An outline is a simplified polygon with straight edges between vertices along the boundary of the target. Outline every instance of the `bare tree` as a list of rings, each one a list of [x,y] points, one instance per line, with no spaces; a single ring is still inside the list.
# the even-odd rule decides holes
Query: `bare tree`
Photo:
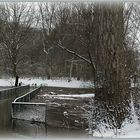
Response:
[[[35,12],[32,6],[32,5],[25,3],[5,3],[1,5],[3,6],[4,21],[5,25],[3,30],[2,31],[2,41],[1,45],[2,49],[6,52],[7,56],[6,56],[10,64],[11,64],[12,74],[16,79],[15,82],[15,86],[18,86],[18,77],[19,79],[18,70],[18,66],[25,58],[25,56],[22,56],[21,53],[22,49],[29,39],[30,33],[32,28],[35,24],[35,17],[34,19]]]

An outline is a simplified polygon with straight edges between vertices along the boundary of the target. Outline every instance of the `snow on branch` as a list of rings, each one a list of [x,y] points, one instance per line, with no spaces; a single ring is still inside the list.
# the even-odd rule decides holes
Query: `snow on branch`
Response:
[[[77,53],[66,48],[61,45],[61,43],[58,43],[58,46],[62,49],[78,57],[86,62],[90,64],[92,64],[92,62],[88,59],[82,56]]]

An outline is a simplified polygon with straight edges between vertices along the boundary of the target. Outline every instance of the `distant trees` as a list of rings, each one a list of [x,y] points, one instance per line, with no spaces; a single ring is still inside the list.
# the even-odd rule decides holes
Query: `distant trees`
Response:
[[[139,78],[140,77],[139,70],[140,63],[139,58],[139,49],[140,41],[139,37],[140,29],[140,15],[139,17],[140,11],[140,4],[136,2],[137,3],[130,3],[127,9],[128,12],[126,13],[131,13],[128,20],[126,21],[130,21],[128,23],[128,27],[126,35],[126,43],[128,47],[127,46],[128,54],[127,56],[129,60],[128,62],[129,67],[128,69],[129,73],[129,77],[134,80],[135,78],[135,80]]]
[[[55,4],[46,3],[42,3],[38,5],[39,7],[40,17],[42,28],[42,33],[43,37],[42,40],[43,46],[43,50],[46,56],[46,60],[45,58],[47,70],[47,76],[49,80],[52,76],[52,69],[53,65],[52,60],[52,51],[54,48],[53,44],[49,42],[52,42],[54,38],[53,36],[53,32],[52,31],[55,25],[56,20],[55,17],[55,12],[56,8]]]
[[[71,9],[70,5],[69,7],[62,7],[58,12],[59,17],[58,15],[59,27],[59,32],[58,36],[60,36],[57,45],[62,49],[67,51],[67,52],[89,64],[91,66],[92,70],[92,77],[96,77],[94,76],[95,72],[95,68],[93,54],[93,48],[92,43],[94,38],[93,37],[93,28],[94,22],[93,24],[94,12],[94,5],[92,4],[86,4],[88,5],[80,4],[73,4],[72,6],[72,10],[69,9]],[[65,47],[68,46],[69,46],[68,43],[73,42],[71,46],[69,47]]]

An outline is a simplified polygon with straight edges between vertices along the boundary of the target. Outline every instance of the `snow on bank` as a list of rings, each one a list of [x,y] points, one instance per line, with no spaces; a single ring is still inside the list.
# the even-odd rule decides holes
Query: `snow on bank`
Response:
[[[95,132],[93,135],[93,137],[104,138],[140,138],[140,127],[139,123],[135,122],[136,123],[132,123],[128,122],[122,129],[116,131],[114,130],[115,131],[111,130],[107,130],[107,129],[102,127],[101,129],[100,127],[100,132]]]
[[[100,129],[100,132],[96,132],[92,135],[96,137],[111,138],[140,138],[140,120],[139,122],[138,117],[135,111],[133,100],[132,95],[131,96],[131,102],[130,104],[131,108],[130,115],[131,113],[131,118],[132,118],[131,122],[126,119],[123,124],[121,129],[116,130],[112,131],[114,130],[107,130],[105,129],[107,128],[102,125]]]
[[[48,98],[59,99],[72,100],[77,100],[79,97],[79,99],[84,98],[84,99],[87,98],[94,98],[95,96],[95,94],[94,93],[90,93],[88,94],[81,94],[77,95],[79,94],[68,95],[64,94],[54,95],[45,94],[41,95],[37,95],[39,96],[48,97],[46,98],[50,97]]]
[[[66,97],[71,98],[90,98],[95,97],[95,94],[91,93],[92,94],[81,94],[77,95],[79,94],[75,95],[77,94],[71,95],[60,94],[58,95],[50,95],[53,97],[59,97],[57,98],[61,97],[65,97],[66,99]],[[39,95],[42,96],[48,96],[48,94],[42,94],[44,95]]]
[[[124,138],[140,138],[140,123],[138,119],[138,117],[135,110],[134,106],[133,97],[131,93],[131,104],[130,102],[131,109],[131,113],[132,123],[126,121],[125,123],[126,123],[124,126],[124,128],[122,128],[124,133],[119,137]]]
[[[95,96],[95,94],[83,94],[75,95],[77,94],[73,95],[66,95],[60,94],[62,95],[56,95],[59,97],[66,97],[79,98],[90,98]]]
[[[130,123],[125,126],[122,130],[121,135],[118,136],[118,138],[140,138],[140,127],[139,123],[138,123],[134,122],[136,123],[130,124]]]
[[[51,80],[45,79],[44,80],[41,78],[21,78],[20,77],[19,82],[21,82],[25,85],[29,85],[28,84],[32,86],[32,85],[37,84],[37,86],[43,85],[41,86],[48,86],[61,87],[76,88],[85,88],[92,87],[93,85],[90,81],[84,82],[86,81],[78,81],[74,79],[72,81],[68,82],[68,80],[64,79]],[[12,78],[8,78],[10,79],[0,79],[0,86],[13,86],[14,84],[14,79]]]

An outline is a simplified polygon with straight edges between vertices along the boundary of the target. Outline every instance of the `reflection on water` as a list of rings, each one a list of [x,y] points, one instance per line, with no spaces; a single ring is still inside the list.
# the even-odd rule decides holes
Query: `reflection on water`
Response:
[[[6,128],[7,130],[7,126],[8,128],[10,123],[11,117],[11,99],[8,99],[0,101],[0,132],[5,130]]]
[[[82,137],[87,137],[87,135],[85,131],[86,130],[76,130],[72,129],[58,128],[54,128],[45,126],[45,124],[41,123],[32,123],[28,121],[17,120],[13,120],[13,125],[12,132],[16,135],[14,136],[34,137],[41,138],[48,137],[52,138],[57,137],[55,138],[61,137],[59,138],[64,137],[80,137],[84,138]]]
[[[0,133],[0,137],[7,137],[28,138],[43,138],[47,137],[52,138],[87,138],[88,136],[85,130],[78,130],[70,129],[60,128],[46,127],[45,124],[41,123],[32,123],[28,121],[16,120],[12,120],[11,123],[7,129],[8,130],[3,131],[3,133]],[[2,130],[1,128],[0,131]]]
[[[47,136],[51,138],[53,137],[54,139],[55,137],[58,138],[58,137],[61,138],[61,137],[64,138],[87,138],[88,136],[86,131],[84,130],[78,130],[72,129],[58,128],[54,128],[48,127],[47,132]]]
[[[13,120],[12,123],[12,132],[17,135],[29,137],[46,137],[47,135],[47,130],[44,124],[40,123],[32,123],[28,121],[17,120]]]
[[[87,137],[87,135],[86,131],[82,130],[75,130],[71,129],[57,128],[48,127],[44,124],[40,123],[32,123],[28,121],[16,120],[12,120],[11,117],[11,103],[13,100],[13,98],[9,98],[11,99],[8,99],[0,101],[0,137],[12,137],[25,138],[38,137],[36,138],[52,137],[50,138],[54,137],[58,138],[65,137],[83,138]]]

